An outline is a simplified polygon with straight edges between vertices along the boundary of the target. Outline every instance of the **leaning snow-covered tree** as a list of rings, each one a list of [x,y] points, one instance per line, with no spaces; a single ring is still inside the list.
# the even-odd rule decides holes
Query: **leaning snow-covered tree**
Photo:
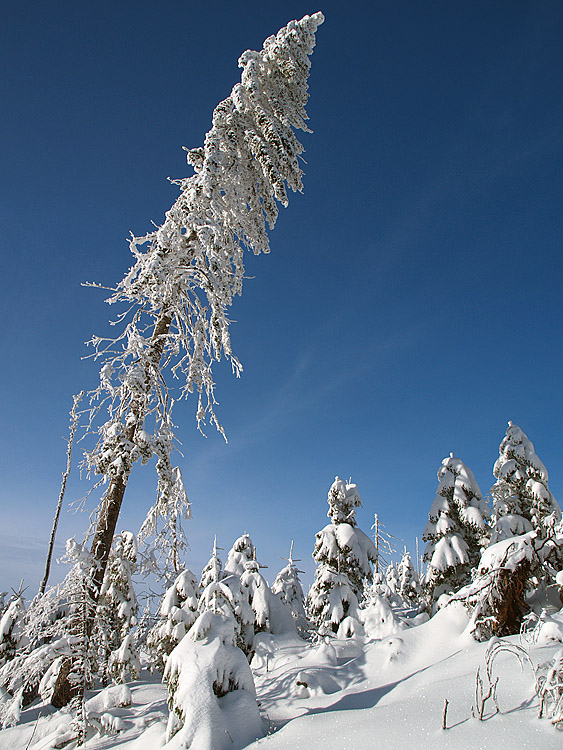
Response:
[[[198,393],[197,423],[200,428],[207,420],[223,433],[214,410],[213,363],[224,357],[238,376],[242,367],[231,348],[228,311],[236,295],[241,294],[244,275],[243,252],[245,248],[256,254],[270,251],[266,224],[273,228],[278,214],[278,204],[288,205],[288,190],[302,191],[302,172],[298,159],[303,149],[293,129],[306,130],[307,82],[317,26],[324,20],[320,12],[293,22],[265,41],[261,52],[247,51],[240,57],[241,81],[216,108],[203,147],[187,150],[187,159],[196,174],[175,182],[182,192],[158,229],[143,237],[133,237],[129,243],[135,262],[107,301],[125,305],[117,320],[123,328],[114,340],[93,337],[94,356],[101,360],[100,383],[91,396],[90,430],[98,434],[97,444],[86,456],[86,467],[106,484],[92,543],[93,564],[90,584],[93,601],[99,596],[123,498],[133,463],[158,455],[159,497],[155,514],[167,518],[175,514],[178,503],[187,505],[181,476],[169,460],[173,426],[171,410],[175,400],[169,390],[167,372],[180,379],[179,398]],[[97,416],[110,413],[102,425],[96,429]],[[69,691],[62,685],[57,688],[59,701]],[[92,633],[93,617],[88,620],[88,634]]]
[[[346,483],[337,476],[328,493],[329,508],[327,515],[331,518],[331,522],[316,534],[315,546],[313,556],[317,564],[315,579],[307,596],[307,608],[311,618],[317,625],[320,630],[330,630],[337,633],[342,621],[348,617],[357,617],[355,613],[364,596],[364,589],[372,574],[371,566],[377,558],[375,546],[369,537],[356,526],[355,511],[361,504],[357,486],[351,482]]]
[[[462,461],[452,455],[444,459],[438,473],[439,486],[429,513],[429,519],[423,534],[423,540],[427,543],[424,558],[428,565],[424,581],[424,587],[429,606],[433,606],[442,594],[455,591],[469,582],[472,569],[476,568],[484,546],[486,546],[488,509],[477,483],[472,473]]]

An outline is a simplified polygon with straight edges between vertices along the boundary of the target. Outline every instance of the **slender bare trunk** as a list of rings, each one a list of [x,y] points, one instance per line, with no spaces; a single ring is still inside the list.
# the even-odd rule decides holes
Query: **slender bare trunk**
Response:
[[[78,422],[77,407],[83,396],[83,390],[78,395],[73,397],[74,401],[70,414],[71,418],[70,425],[70,429],[67,448],[67,460],[66,469],[62,476],[61,487],[58,502],[51,532],[44,575],[39,588],[39,594],[42,595],[45,591],[49,576],[55,539],[61,510],[66,488],[67,481],[71,470],[71,465],[72,451]]]

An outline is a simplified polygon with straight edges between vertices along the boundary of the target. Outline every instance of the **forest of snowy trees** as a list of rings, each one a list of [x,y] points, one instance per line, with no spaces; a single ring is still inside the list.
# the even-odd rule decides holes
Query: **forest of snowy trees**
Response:
[[[168,584],[156,605],[141,614],[134,585],[139,559],[138,536],[127,531],[115,536],[95,611],[93,633],[88,637],[87,624],[92,606],[86,582],[93,555],[75,540],[68,540],[66,558],[71,570],[63,582],[26,602],[21,590],[3,603],[0,624],[0,717],[5,728],[16,723],[23,708],[38,700],[63,707],[56,690],[62,675],[83,690],[69,698],[72,723],[58,739],[84,740],[96,725],[85,709],[85,692],[95,686],[125,685],[145,670],[161,677],[168,689],[170,713],[166,735],[170,747],[191,747],[195,738],[209,737],[210,747],[226,732],[245,742],[263,734],[252,672],[267,663],[270,638],[290,635],[313,645],[348,640],[360,643],[377,641],[425,622],[454,603],[461,603],[468,613],[470,631],[476,641],[516,634],[524,627],[561,608],[563,593],[563,524],[560,507],[549,489],[547,471],[523,429],[510,422],[494,465],[495,482],[485,499],[469,467],[450,453],[438,469],[436,497],[429,504],[429,519],[422,535],[427,547],[419,559],[406,550],[398,557],[376,523],[373,538],[357,527],[355,515],[361,501],[357,484],[336,477],[327,494],[329,523],[317,533],[312,554],[317,566],[314,580],[305,595],[292,545],[271,586],[262,574],[259,553],[248,533],[241,534],[224,555],[215,537],[208,562],[199,574],[183,567]],[[558,681],[563,678],[562,667],[556,667]],[[64,674],[65,664],[72,664],[72,672]],[[390,553],[396,560],[383,562]]]
[[[227,310],[242,289],[244,248],[258,254],[269,250],[267,227],[275,224],[279,204],[288,205],[287,190],[301,191],[300,145],[293,130],[306,130],[307,79],[317,28],[324,18],[319,13],[293,22],[265,41],[262,52],[246,52],[240,57],[241,81],[217,107],[203,147],[187,151],[194,175],[178,182],[181,193],[161,226],[148,236],[130,240],[135,264],[112,293],[111,303],[126,303],[121,332],[111,341],[94,336],[91,343],[101,364],[98,388],[74,400],[69,441],[69,462],[79,412],[86,419],[85,436],[94,440],[81,465],[104,491],[90,531],[82,541],[66,541],[67,575],[60,585],[44,585],[35,597],[22,588],[0,600],[0,721],[5,729],[16,725],[26,707],[43,701],[70,719],[59,724],[46,747],[79,746],[98,733],[119,733],[123,723],[107,710],[131,703],[127,685],[148,672],[166,684],[169,710],[164,742],[168,748],[244,746],[265,733],[254,681],[257,671],[267,672],[273,638],[288,635],[333,660],[334,642],[366,644],[424,624],[459,604],[468,612],[470,633],[477,642],[514,635],[560,607],[563,600],[563,522],[560,507],[549,489],[548,473],[525,432],[510,421],[494,464],[494,483],[484,496],[470,468],[451,453],[438,467],[436,497],[419,499],[429,507],[428,522],[420,534],[426,549],[397,552],[378,520],[386,511],[378,507],[373,532],[360,530],[355,513],[362,503],[357,484],[336,476],[328,490],[328,522],[317,532],[310,550],[316,565],[314,580],[305,593],[292,539],[287,539],[287,556],[270,585],[264,574],[259,551],[245,530],[225,553],[210,528],[210,559],[201,572],[186,568],[183,523],[191,514],[180,468],[173,463],[174,435],[170,374],[180,379],[181,398],[197,392],[197,427],[208,421],[223,432],[214,410],[213,362],[226,357],[237,376],[242,368],[231,348]],[[158,480],[158,497],[138,532],[115,530],[133,464],[154,459]],[[562,721],[563,658],[559,657],[537,677],[537,690],[551,719]],[[136,581],[150,576],[158,593],[142,607],[137,595]],[[296,682],[303,694],[314,687],[314,678],[304,672]],[[102,710],[88,700],[89,691],[103,688]]]

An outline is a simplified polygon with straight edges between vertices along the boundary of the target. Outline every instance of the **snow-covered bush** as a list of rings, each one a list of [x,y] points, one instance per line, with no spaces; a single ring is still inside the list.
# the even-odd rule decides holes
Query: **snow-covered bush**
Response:
[[[235,574],[229,574],[222,570],[221,562],[217,554],[217,545],[215,540],[212,556],[204,571],[202,578],[204,585],[198,604],[198,611],[200,615],[207,611],[218,613],[232,620],[237,646],[243,650],[245,654],[251,654],[254,635],[254,613],[249,602],[249,589],[243,585],[239,576]]]
[[[226,575],[223,570],[223,565],[218,553],[217,540],[215,536],[212,554],[210,559],[203,569],[199,585],[200,589],[203,590],[210,583],[219,580]]]
[[[328,566],[324,565],[317,569],[315,580],[308,594],[307,604],[310,617],[316,625],[319,635],[331,635],[338,634],[341,623],[346,619],[353,618],[359,622],[360,620],[359,603],[352,586],[346,574],[337,571]],[[350,629],[350,622],[347,627]]]
[[[16,655],[0,669],[0,687],[13,697],[19,695],[22,708],[33,700],[39,692],[44,700],[50,700],[61,673],[67,677],[69,696],[80,700],[85,686],[91,683],[96,665],[94,655],[88,648],[86,642],[86,619],[92,608],[90,569],[91,554],[72,538],[66,542],[66,554],[64,559],[72,565],[63,582],[34,598],[29,607],[22,625],[25,635],[19,642]]]
[[[235,631],[232,619],[220,613],[207,610],[201,614],[188,634],[168,656],[164,677],[168,687],[170,712],[166,734],[167,748],[206,748],[210,750],[221,750],[234,747],[240,748],[264,734],[251,671],[244,653],[235,646]]]
[[[360,618],[364,628],[365,635],[371,640],[381,639],[396,633],[405,626],[394,613],[387,597],[376,594],[373,594],[369,599],[365,607],[360,610]]]
[[[390,603],[396,606],[400,606],[402,604],[401,597],[399,592],[400,588],[400,583],[398,570],[394,563],[390,563],[386,569],[385,576],[385,590],[378,592],[385,595],[388,598]],[[383,582],[378,579],[378,574],[374,574],[374,581],[373,585],[377,585],[381,588]]]
[[[536,672],[536,691],[540,701],[539,718],[549,718],[556,727],[563,723],[563,649],[559,649],[550,661],[538,665]]]
[[[423,540],[427,542],[424,557],[427,567],[423,584],[429,608],[433,607],[442,594],[456,591],[471,581],[471,572],[477,565],[483,548],[487,542],[487,527],[488,509],[473,475],[461,460],[451,455],[444,459],[438,473],[439,486],[429,513],[429,519],[423,534]]]
[[[151,658],[151,667],[163,672],[167,657],[186,634],[197,618],[199,600],[201,593],[195,577],[190,570],[186,569],[177,576],[174,582],[167,590],[159,609],[159,620],[148,634],[147,645]]]

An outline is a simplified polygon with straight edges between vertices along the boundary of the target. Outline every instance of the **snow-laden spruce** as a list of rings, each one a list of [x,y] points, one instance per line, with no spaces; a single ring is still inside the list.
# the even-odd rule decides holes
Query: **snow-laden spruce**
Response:
[[[232,547],[228,553],[227,560],[225,567],[225,572],[231,574],[242,576],[245,570],[246,563],[255,559],[256,551],[255,547],[249,535],[245,533],[235,540]]]
[[[202,591],[198,604],[198,613],[201,614],[206,611],[219,612],[233,621],[236,644],[247,655],[251,653],[254,636],[255,615],[249,600],[249,588],[243,585],[240,576],[234,573],[229,573],[222,569],[222,563],[217,553],[218,549],[215,537],[212,557],[204,569],[201,582]]]
[[[217,539],[215,535],[211,558],[204,567],[201,576],[199,586],[202,591],[211,583],[215,581],[218,581],[226,575],[223,569],[223,564],[218,554]]]
[[[23,634],[26,610],[22,594],[19,593],[14,595],[6,607],[0,619],[0,667],[15,657],[18,645]]]
[[[205,610],[199,617],[188,634],[172,652],[168,658],[164,678],[168,687],[170,712],[168,722],[165,747],[170,749],[191,748],[202,750],[221,750],[234,747],[241,748],[264,734],[258,706],[252,674],[244,653],[235,646],[235,632],[233,619],[219,612]]]
[[[255,633],[267,631],[270,629],[270,604],[271,592],[267,582],[260,572],[260,564],[255,560],[250,560],[245,565],[245,569],[241,577],[241,583],[243,587],[247,589],[248,601],[254,614],[254,627]]]
[[[110,679],[118,683],[124,683],[128,672],[134,680],[140,675],[140,665],[132,630],[137,624],[138,604],[133,585],[132,576],[136,569],[137,555],[137,541],[134,533],[124,531],[115,537],[98,603],[96,619],[96,628],[93,639],[97,646],[98,662],[98,670],[103,684],[107,685]]]
[[[151,668],[163,672],[168,655],[183,638],[189,630],[197,618],[199,600],[201,592],[198,586],[196,578],[190,570],[186,569],[179,574],[172,585],[166,591],[159,609],[159,620],[148,634],[147,645],[151,658]]]
[[[524,618],[531,608],[526,598],[538,584],[533,572],[541,567],[537,549],[538,541],[537,532],[531,531],[526,534],[509,538],[491,545],[483,552],[475,578],[451,597],[449,601],[462,601],[472,610],[471,632],[477,640],[483,641],[495,636],[508,636],[519,632]]]
[[[532,530],[541,530],[542,535],[547,536],[561,519],[561,510],[548,485],[548,471],[535,452],[534,445],[520,427],[510,422],[500,446],[499,456],[494,465],[493,473],[497,480],[490,491],[493,502],[493,542],[524,534]]]
[[[197,423],[201,427],[207,419],[223,433],[215,412],[213,364],[224,357],[238,376],[243,368],[231,348],[228,310],[237,294],[241,294],[244,275],[243,253],[246,248],[256,254],[270,251],[266,224],[273,228],[278,214],[278,203],[288,205],[288,190],[302,191],[302,172],[298,158],[304,150],[293,129],[306,130],[307,82],[316,29],[324,20],[321,12],[290,23],[265,41],[262,51],[246,51],[240,58],[241,80],[215,109],[203,147],[186,150],[188,162],[195,169],[192,177],[174,181],[182,192],[157,229],[144,237],[132,237],[130,246],[135,262],[107,301],[123,305],[115,321],[123,329],[114,339],[92,338],[96,358],[101,358],[100,385],[91,395],[90,431],[98,435],[96,446],[86,454],[85,466],[106,483],[92,545],[94,597],[101,588],[116,525],[131,468],[138,459],[145,463],[156,453],[159,496],[148,526],[154,532],[156,519],[177,519],[188,507],[182,477],[169,459],[173,443],[172,407],[176,399],[198,392]],[[178,378],[178,391],[172,395],[166,372]],[[110,414],[98,429],[96,417]]]
[[[307,608],[310,616],[321,632],[337,633],[345,619],[349,618],[358,621],[358,605],[363,598],[366,581],[372,577],[372,566],[376,559],[375,545],[367,535],[356,526],[355,511],[361,504],[360,496],[356,485],[351,482],[346,483],[337,476],[328,493],[329,508],[327,515],[331,518],[331,522],[316,534],[315,546],[313,556],[317,564],[315,579],[307,596]],[[355,626],[350,622],[342,627],[352,633]]]
[[[429,520],[424,530],[423,539],[427,544],[424,555],[424,560],[428,565],[424,579],[424,586],[429,606],[433,606],[442,594],[456,591],[470,581],[472,569],[476,568],[483,548],[487,542],[487,529],[488,509],[475,478],[467,466],[459,459],[451,455],[444,459],[438,473],[438,489],[429,513]]]
[[[271,588],[272,593],[279,596],[281,600],[289,609],[294,620],[298,633],[303,636],[306,634],[309,628],[307,621],[304,604],[305,598],[299,574],[304,572],[298,569],[295,563],[300,561],[293,558],[293,541],[291,541],[289,558],[281,558],[287,560],[287,565],[282,568],[277,575]]]
[[[421,603],[421,598],[422,590],[418,574],[414,566],[409,552],[405,549],[398,567],[399,587],[398,592],[406,605],[415,607]]]

